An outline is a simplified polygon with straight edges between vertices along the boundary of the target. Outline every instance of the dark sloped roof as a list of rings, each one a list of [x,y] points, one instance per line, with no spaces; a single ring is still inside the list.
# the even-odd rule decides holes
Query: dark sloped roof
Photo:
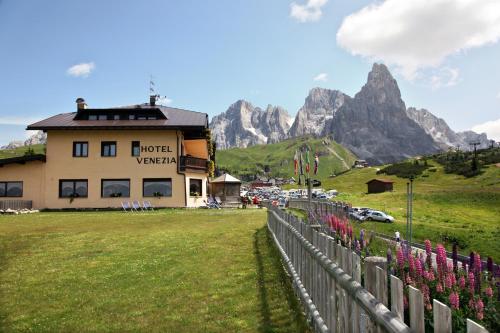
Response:
[[[21,156],[2,159],[0,159],[0,166],[6,165],[9,164],[13,164],[18,163],[23,164],[27,162],[34,161],[41,161],[45,162],[47,157],[43,154],[34,154],[32,155],[27,155]]]
[[[395,182],[390,180],[384,179],[373,179],[369,181],[365,184],[367,184],[377,181],[377,182],[386,183],[393,183]]]
[[[152,106],[148,104],[141,104],[139,105],[125,106],[112,108],[98,109],[85,109],[75,112],[59,114],[30,125],[26,128],[29,130],[69,129],[93,129],[97,128],[106,129],[163,129],[186,128],[208,128],[208,115],[204,113],[162,106]],[[167,119],[143,120],[75,120],[76,116],[84,112],[94,112],[99,111],[103,112],[110,111],[123,111],[134,112],[148,110],[159,110]]]

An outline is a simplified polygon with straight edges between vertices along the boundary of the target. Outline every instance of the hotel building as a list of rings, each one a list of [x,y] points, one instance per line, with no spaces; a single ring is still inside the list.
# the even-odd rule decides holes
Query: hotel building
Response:
[[[28,126],[27,130],[41,130],[47,133],[46,153],[42,155],[30,155],[0,160],[0,201],[11,200],[31,200],[33,208],[43,209],[88,208],[121,208],[121,202],[143,201],[147,200],[157,207],[194,207],[203,205],[207,191],[209,157],[207,140],[208,114],[157,105],[155,96],[151,96],[149,103],[129,106],[106,108],[88,108],[82,98],[77,99],[77,112],[59,114]]]

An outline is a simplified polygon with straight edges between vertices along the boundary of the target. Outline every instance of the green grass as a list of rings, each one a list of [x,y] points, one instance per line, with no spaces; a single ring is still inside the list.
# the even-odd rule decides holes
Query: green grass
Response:
[[[444,243],[450,250],[453,241],[458,242],[461,252],[465,254],[472,250],[477,251],[483,256],[492,256],[496,262],[500,261],[500,187],[500,169],[494,165],[490,165],[485,168],[483,174],[472,178],[467,178],[457,175],[444,173],[443,167],[436,163],[430,161],[436,172],[425,171],[423,176],[417,178],[414,183],[413,226],[413,238],[420,242],[429,239],[435,244],[439,242]],[[378,222],[365,222],[359,227],[392,235],[398,229],[404,236],[406,227],[406,179],[384,175],[383,177],[394,181],[394,191],[378,194],[367,194],[367,187],[366,183],[369,179],[380,177],[376,175],[376,168],[368,168],[354,170],[332,179],[325,179],[322,186],[326,189],[336,188],[342,194],[336,199],[350,202],[355,206],[369,207],[385,211],[396,218],[396,222],[392,224],[386,224]]]
[[[130,331],[163,332],[307,332],[306,324],[275,249],[265,227],[265,210],[163,210],[145,214],[127,214],[118,212],[52,213],[12,216],[0,216],[0,332],[74,332],[78,331],[99,332],[123,332]]]
[[[19,147],[19,148],[3,150],[0,150],[0,159],[22,156],[23,156],[30,147],[33,149],[35,154],[44,154],[45,145],[43,144],[38,144],[36,145]]]
[[[294,155],[296,150],[307,147],[310,149],[311,175],[314,162],[314,155],[317,151],[319,155],[320,164],[317,178],[326,178],[333,173],[338,173],[348,169],[353,165],[356,158],[352,153],[334,141],[324,138],[314,138],[306,136],[287,140],[273,144],[261,145],[257,145],[246,148],[235,148],[224,150],[218,150],[216,153],[216,163],[219,168],[240,177],[264,174],[267,165],[269,168],[269,174],[276,177],[290,177],[294,175]],[[305,153],[302,158],[305,162]],[[338,156],[333,153],[334,151]]]

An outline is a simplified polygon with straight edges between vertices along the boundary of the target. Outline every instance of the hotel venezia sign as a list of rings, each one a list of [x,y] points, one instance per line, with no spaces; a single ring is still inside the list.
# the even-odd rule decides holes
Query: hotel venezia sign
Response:
[[[154,157],[136,157],[138,164],[174,164],[177,162],[175,156],[156,156]],[[156,145],[150,145],[148,146],[140,146],[140,154],[146,153],[150,153],[162,154],[174,153],[170,146]]]

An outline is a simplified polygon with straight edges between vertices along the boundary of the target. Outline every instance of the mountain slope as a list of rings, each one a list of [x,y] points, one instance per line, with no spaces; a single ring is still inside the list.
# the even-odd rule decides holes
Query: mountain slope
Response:
[[[310,136],[305,136],[298,138],[288,139],[275,144],[257,145],[245,148],[234,148],[223,150],[217,150],[216,155],[216,163],[218,168],[226,171],[236,176],[242,177],[246,179],[251,179],[255,175],[263,175],[266,169],[269,169],[269,175],[277,177],[290,177],[294,175],[294,155],[296,150],[308,147],[310,150],[311,171],[313,166],[314,156],[314,152],[318,153],[320,162],[318,175],[314,178],[322,179],[326,178],[331,174],[347,170],[353,165],[356,158],[352,153],[337,143],[328,138],[314,138]],[[305,154],[302,159],[305,160]]]

